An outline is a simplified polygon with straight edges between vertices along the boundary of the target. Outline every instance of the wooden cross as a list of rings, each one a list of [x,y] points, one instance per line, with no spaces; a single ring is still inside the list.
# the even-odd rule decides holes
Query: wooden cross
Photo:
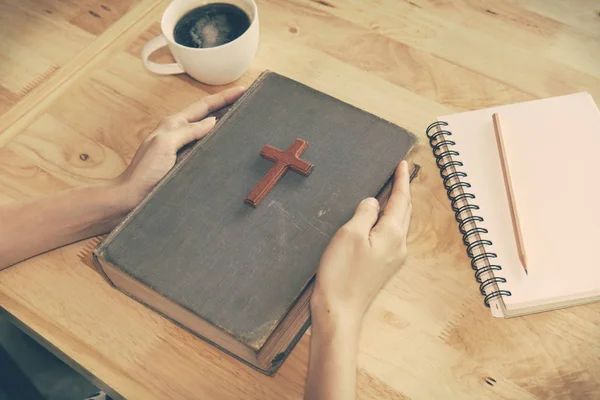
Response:
[[[289,168],[296,172],[305,176],[309,176],[313,169],[313,165],[299,158],[300,155],[305,151],[309,143],[301,139],[296,139],[292,145],[285,151],[280,150],[267,144],[262,150],[260,154],[263,158],[267,159],[275,163],[269,170],[265,176],[260,180],[246,198],[245,203],[253,207],[257,207],[273,188],[279,180]]]

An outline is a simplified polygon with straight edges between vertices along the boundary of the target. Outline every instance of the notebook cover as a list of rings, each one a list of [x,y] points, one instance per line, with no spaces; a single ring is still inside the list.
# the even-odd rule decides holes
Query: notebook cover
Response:
[[[475,212],[485,220],[480,225],[490,232],[480,235],[494,244],[486,246],[486,251],[497,254],[493,262],[503,267],[496,275],[506,279],[506,283],[498,283],[499,289],[510,291],[511,295],[502,297],[508,316],[512,316],[551,309],[600,299],[600,274],[593,249],[598,239],[597,228],[600,224],[600,191],[595,183],[597,179],[596,157],[600,142],[600,112],[588,92],[567,95],[439,117],[448,123],[446,129],[452,133],[452,140],[456,142],[454,149],[461,154],[456,157],[465,165],[459,169],[469,174],[465,181],[472,185],[468,190],[477,197],[472,202],[481,208]],[[524,273],[519,256],[498,147],[495,137],[492,119],[494,111],[500,115],[507,161],[527,257],[528,274]]]
[[[314,275],[321,255],[335,232],[351,217],[357,204],[365,197],[376,195],[415,143],[416,137],[402,128],[274,72],[265,72],[219,122],[208,139],[194,148],[114,232],[99,247],[105,260],[141,282],[228,333],[255,351],[261,347]],[[273,164],[258,155],[266,144],[285,150],[297,137],[309,141],[308,149],[300,157],[315,165],[311,175],[307,177],[288,171],[263,202],[255,209],[245,204],[243,200]]]

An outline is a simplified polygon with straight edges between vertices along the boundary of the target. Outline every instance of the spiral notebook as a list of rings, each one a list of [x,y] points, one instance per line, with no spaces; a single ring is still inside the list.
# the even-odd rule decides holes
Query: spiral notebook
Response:
[[[595,252],[600,238],[600,183],[597,178],[598,154],[600,147],[600,112],[591,95],[583,92],[568,95],[443,116],[427,128],[427,134],[460,231],[485,303],[496,317],[511,317],[562,308],[600,300],[600,262]],[[504,153],[500,151],[492,116],[496,113],[501,118]],[[521,244],[527,255],[526,266],[518,251]]]

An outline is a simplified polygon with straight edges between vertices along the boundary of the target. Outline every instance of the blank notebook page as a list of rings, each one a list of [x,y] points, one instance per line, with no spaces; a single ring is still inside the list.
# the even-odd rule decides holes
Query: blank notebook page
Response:
[[[596,300],[600,297],[600,266],[595,253],[599,238],[600,216],[600,181],[598,177],[600,142],[600,113],[591,96],[585,92],[558,97],[445,116],[439,119],[447,122],[464,166],[462,170],[468,174],[467,180],[472,186],[471,191],[476,197],[475,203],[481,208],[477,213],[486,220],[481,225],[490,232],[484,237],[494,243],[486,249],[499,255],[493,262],[504,267],[497,275],[505,278],[507,282],[498,286],[513,294],[502,298],[508,316],[546,310]],[[499,113],[507,160],[527,258],[528,276],[524,273],[518,255],[504,178],[491,115],[495,112]]]

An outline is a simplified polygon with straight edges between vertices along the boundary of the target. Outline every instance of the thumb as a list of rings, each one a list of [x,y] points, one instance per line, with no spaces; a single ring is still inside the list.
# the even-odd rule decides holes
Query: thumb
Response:
[[[179,149],[189,143],[193,141],[201,138],[211,131],[214,126],[216,122],[216,118],[210,117],[198,122],[190,123],[182,127],[171,133],[172,137],[177,149]]]
[[[368,235],[378,218],[380,207],[378,200],[372,197],[362,200],[358,205],[352,218],[347,224],[353,228]]]

